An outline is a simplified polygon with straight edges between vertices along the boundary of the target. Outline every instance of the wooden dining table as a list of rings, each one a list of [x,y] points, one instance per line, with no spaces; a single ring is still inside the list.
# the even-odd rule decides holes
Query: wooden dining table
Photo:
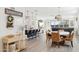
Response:
[[[65,39],[66,37],[70,35],[70,32],[66,31],[52,31],[50,35],[51,35],[50,38],[52,35],[52,33],[56,33],[59,32],[60,37],[62,40],[60,43],[61,46],[65,46],[68,47],[70,46],[66,44]],[[55,44],[57,43],[52,41],[52,45],[51,46],[54,44]]]
[[[59,45],[66,46],[70,46],[66,44],[65,45],[65,40],[64,39],[68,36],[69,36],[70,33],[66,31],[62,31],[58,33],[61,35],[59,36],[63,38],[63,41],[59,43],[61,44]]]
[[[63,40],[60,42],[61,47],[62,46],[70,46],[66,44],[65,45],[65,40],[64,40],[68,35],[69,37],[70,32],[64,31],[59,31],[60,38]],[[56,32],[58,31],[54,31],[52,32]],[[53,45],[53,42],[52,43]]]
[[[64,31],[60,31],[62,32],[59,32],[59,34],[65,36],[69,35],[69,32]]]

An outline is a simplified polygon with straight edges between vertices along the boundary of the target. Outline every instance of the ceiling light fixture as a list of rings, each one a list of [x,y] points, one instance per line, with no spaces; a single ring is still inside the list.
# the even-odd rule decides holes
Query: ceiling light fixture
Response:
[[[55,19],[60,20],[62,19],[62,17],[60,13],[61,11],[59,6],[58,8],[58,15],[55,16]]]

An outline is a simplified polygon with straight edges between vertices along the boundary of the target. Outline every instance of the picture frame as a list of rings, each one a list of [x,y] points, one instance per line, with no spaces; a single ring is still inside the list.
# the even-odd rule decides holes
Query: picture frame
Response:
[[[5,14],[17,16],[23,17],[23,13],[18,11],[13,10],[6,8],[5,9]]]
[[[7,23],[6,27],[9,28],[13,28],[14,26],[13,27],[13,22],[14,18],[12,16],[8,16],[7,19]]]

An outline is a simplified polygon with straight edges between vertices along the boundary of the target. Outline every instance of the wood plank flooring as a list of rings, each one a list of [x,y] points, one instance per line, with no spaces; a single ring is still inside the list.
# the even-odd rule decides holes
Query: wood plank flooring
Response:
[[[46,42],[45,38],[46,40],[45,35],[44,33],[43,33],[39,35],[39,37],[33,39],[27,40],[26,39],[27,43],[27,46],[26,44],[27,48],[21,52],[79,52],[79,36],[76,37],[75,35],[74,40],[74,48],[73,46],[72,48],[70,42],[66,42],[66,44],[70,45],[69,47],[64,46],[60,46],[60,48],[59,48],[56,46],[52,47],[54,46],[51,47],[51,41],[48,42],[48,46],[47,47],[45,40]]]

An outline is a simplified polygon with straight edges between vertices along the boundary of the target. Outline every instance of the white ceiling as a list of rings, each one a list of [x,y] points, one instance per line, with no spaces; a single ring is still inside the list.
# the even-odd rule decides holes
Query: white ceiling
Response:
[[[26,7],[26,10],[29,10],[29,14],[30,12],[34,12],[36,9],[37,11],[38,16],[55,16],[59,14],[59,13],[63,16],[72,16],[77,15],[78,11],[78,8],[76,7],[59,7],[61,8],[55,7]]]

